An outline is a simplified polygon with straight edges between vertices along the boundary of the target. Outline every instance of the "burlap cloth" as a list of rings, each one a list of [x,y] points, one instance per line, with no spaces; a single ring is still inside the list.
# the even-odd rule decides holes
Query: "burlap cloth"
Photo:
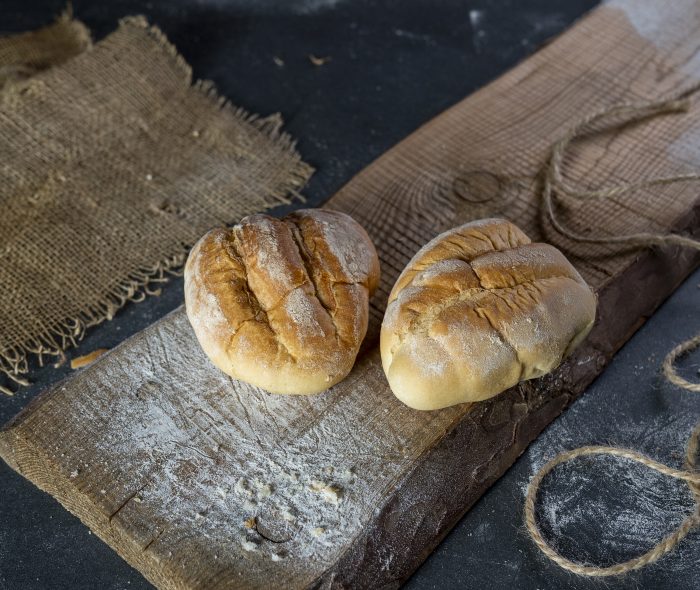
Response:
[[[0,89],[10,83],[28,78],[41,71],[62,63],[80,53],[91,46],[91,38],[88,30],[83,23],[72,19],[72,14],[69,8],[55,23],[35,31],[10,36],[0,37]]]
[[[21,383],[29,354],[58,354],[81,337],[87,327],[109,318],[128,300],[142,298],[152,284],[182,265],[188,249],[206,229],[288,201],[308,179],[312,169],[301,161],[289,137],[280,132],[280,118],[259,119],[224,102],[208,82],[193,82],[190,68],[157,28],[149,26],[143,17],[125,18],[115,32],[89,49],[89,36],[83,26],[64,17],[50,28],[0,41],[0,66],[13,73],[0,98],[0,371]]]

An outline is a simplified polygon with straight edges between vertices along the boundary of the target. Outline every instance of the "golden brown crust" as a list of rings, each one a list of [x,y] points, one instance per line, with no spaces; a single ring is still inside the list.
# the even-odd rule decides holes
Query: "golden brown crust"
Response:
[[[420,250],[409,263],[392,290],[381,333],[381,349],[383,366],[393,392],[406,404],[417,409],[436,409],[463,402],[487,399],[523,380],[540,376],[552,370],[579,344],[591,328],[595,317],[596,296],[565,257],[553,246],[531,242],[525,234],[510,222],[499,219],[488,219],[466,224],[440,235]]]
[[[373,244],[361,226],[345,214],[324,210],[300,210],[282,219],[260,214],[249,216],[231,229],[217,228],[203,236],[191,251],[185,270],[185,299],[188,318],[203,349],[217,367],[232,376],[276,393],[306,394],[319,392],[340,381],[351,369],[367,328],[369,298],[376,288],[379,278],[379,264]]]

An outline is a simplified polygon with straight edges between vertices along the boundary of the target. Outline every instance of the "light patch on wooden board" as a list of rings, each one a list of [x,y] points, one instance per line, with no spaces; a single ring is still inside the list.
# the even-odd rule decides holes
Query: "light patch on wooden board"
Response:
[[[196,538],[210,548],[221,567],[236,571],[245,555],[246,576],[263,576],[277,563],[280,583],[301,587],[332,564],[346,547],[347,539],[358,535],[373,513],[379,500],[424,449],[463,409],[418,414],[402,404],[386,389],[378,353],[364,357],[345,383],[350,394],[331,391],[321,396],[274,396],[230,378],[208,364],[182,309],[140,334],[137,342],[112,352],[110,361],[80,374],[71,388],[71,412],[94,417],[101,424],[87,437],[83,425],[67,422],[62,432],[81,445],[64,453],[66,476],[81,470],[71,481],[89,491],[99,480],[96,501],[111,518],[111,526],[144,537],[137,540],[156,559],[188,563],[187,538]],[[114,396],[86,396],[76,391],[84,389],[114,391]],[[86,468],[84,458],[100,456],[99,469]],[[116,485],[105,486],[99,473],[104,467]],[[267,535],[267,531],[280,531],[283,542]],[[265,520],[265,531],[250,525]],[[142,527],[144,519],[154,524]]]

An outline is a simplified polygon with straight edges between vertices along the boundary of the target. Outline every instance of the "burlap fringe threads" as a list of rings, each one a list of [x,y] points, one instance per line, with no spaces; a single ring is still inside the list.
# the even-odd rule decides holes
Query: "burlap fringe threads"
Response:
[[[72,6],[69,2],[66,8],[52,24],[34,31],[4,37],[0,37],[0,90],[13,83],[24,80],[41,71],[60,64],[90,48],[93,44],[90,32],[82,22],[74,19]]]
[[[651,459],[633,450],[607,446],[586,446],[561,453],[544,465],[532,478],[527,489],[524,508],[524,517],[527,530],[540,550],[557,565],[575,574],[594,577],[602,577],[622,574],[642,568],[656,561],[675,548],[688,533],[700,524],[700,474],[697,470],[696,463],[700,441],[700,423],[692,431],[688,442],[684,470],[674,469]],[[558,465],[589,455],[611,455],[640,463],[664,475],[685,481],[693,494],[696,504],[694,511],[682,521],[678,528],[644,554],[625,562],[606,567],[586,565],[567,559],[552,548],[543,537],[535,516],[535,505],[542,481]],[[562,163],[567,149],[573,141],[596,125],[613,116],[622,119],[616,126],[667,113],[687,112],[691,104],[689,97],[700,89],[699,83],[667,99],[643,103],[623,103],[591,114],[574,127],[553,146],[544,174],[543,197],[542,206],[553,227],[561,234],[576,242],[603,244],[620,244],[636,247],[672,245],[700,249],[700,241],[676,234],[663,235],[640,233],[611,237],[590,237],[578,235],[567,228],[557,219],[554,210],[554,202],[557,196],[576,199],[603,199],[621,195],[635,190],[679,182],[700,180],[700,173],[650,179],[597,190],[577,190],[564,181],[562,171]],[[676,359],[700,347],[700,334],[674,347],[663,362],[663,374],[672,384],[693,392],[700,392],[700,384],[690,382],[678,375],[674,366]]]
[[[58,325],[51,327],[31,341],[27,342],[22,346],[9,348],[0,351],[0,374],[4,374],[13,382],[21,386],[27,386],[31,383],[21,376],[29,371],[29,355],[35,355],[40,366],[44,365],[44,357],[52,357],[59,360],[65,357],[64,351],[71,347],[75,348],[83,338],[88,328],[113,319],[114,315],[128,302],[142,302],[146,296],[158,296],[161,292],[160,285],[169,281],[169,277],[181,276],[187,253],[186,250],[157,263],[153,267],[135,272],[118,284],[103,300],[92,306],[79,317],[67,319]],[[14,391],[0,384],[0,393],[10,396],[14,396]]]

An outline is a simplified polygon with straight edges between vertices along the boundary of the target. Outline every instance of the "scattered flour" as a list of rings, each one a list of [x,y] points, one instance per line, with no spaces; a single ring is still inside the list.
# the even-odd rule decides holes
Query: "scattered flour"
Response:
[[[324,501],[336,505],[340,502],[344,491],[339,486],[314,480],[308,485],[310,490],[319,494]]]
[[[106,512],[116,511],[112,526],[121,526],[122,518],[135,519],[134,511],[154,516],[146,524],[159,532],[157,538],[140,540],[155,558],[165,560],[177,557],[180,538],[194,537],[235,574],[245,562],[245,576],[267,571],[272,561],[283,559],[286,573],[302,585],[311,568],[319,573],[329,566],[359,532],[400,476],[431,440],[452,423],[460,409],[418,413],[402,405],[387,391],[379,391],[371,384],[384,377],[378,355],[364,360],[370,378],[352,383],[352,387],[322,396],[275,396],[233,380],[211,366],[201,352],[184,313],[180,310],[139,335],[129,346],[114,350],[97,371],[89,368],[80,377],[90,389],[119,391],[107,404],[102,396],[79,395],[72,410],[89,421],[106,414],[98,442],[86,439],[83,453],[74,456],[99,456],[115,482],[108,494],[99,496]],[[93,477],[99,486],[105,479],[80,461],[77,485],[88,485]],[[409,434],[403,428],[409,419],[413,428]],[[254,517],[259,526],[247,529]],[[84,428],[82,419],[74,428]]]
[[[280,510],[280,515],[285,521],[292,522],[296,521],[296,517],[290,512],[289,508],[285,507]]]
[[[485,11],[481,10],[474,9],[469,11],[469,18],[471,26],[476,31],[481,23],[483,19]]]
[[[192,278],[186,282],[187,300],[192,312],[188,315],[198,334],[205,334],[214,335],[228,328],[228,323],[217,298],[213,293],[196,287],[203,284],[199,271],[201,263],[199,249],[195,246],[193,250],[192,258],[188,263],[188,268],[193,269],[194,274]]]
[[[652,42],[662,49],[669,50],[677,49],[678,40],[694,34],[696,25],[700,17],[700,5],[694,0],[674,0],[674,10],[669,10],[665,5],[654,0],[608,0],[608,6],[622,10],[640,35]]]
[[[427,340],[420,338],[410,338],[408,341],[410,355],[416,367],[420,367],[423,374],[427,376],[434,377],[443,375],[451,364],[452,360],[446,349],[440,343],[433,340]]]
[[[281,4],[275,0],[198,0],[198,4],[205,6],[213,6],[217,7],[224,6],[228,8],[232,6],[239,7],[245,10],[246,13],[253,14],[274,14],[277,18],[282,13],[305,15],[309,15],[330,10],[347,0],[288,0]]]
[[[346,230],[343,226],[336,224],[332,224],[326,221],[320,221],[324,239],[330,252],[337,260],[340,265],[355,282],[363,282],[366,278],[366,269],[370,268],[373,254],[365,248],[358,247],[358,236],[354,232]]]
[[[290,291],[294,286],[295,277],[285,261],[280,255],[280,243],[279,230],[274,225],[280,221],[274,221],[263,216],[257,216],[256,229],[262,237],[257,240],[255,254],[257,262],[256,270],[267,275],[270,281],[277,285],[284,291]],[[247,267],[250,262],[246,262]]]
[[[325,337],[326,333],[316,319],[316,311],[310,299],[311,295],[307,294],[302,288],[298,288],[291,291],[287,297],[285,303],[285,309],[291,319],[297,326],[302,339],[318,336]]]
[[[256,488],[259,499],[263,499],[269,497],[272,493],[272,487],[269,483],[256,482]]]
[[[247,480],[243,478],[239,478],[236,483],[234,489],[235,492],[244,496],[251,497],[253,492],[250,488],[250,485]]]

